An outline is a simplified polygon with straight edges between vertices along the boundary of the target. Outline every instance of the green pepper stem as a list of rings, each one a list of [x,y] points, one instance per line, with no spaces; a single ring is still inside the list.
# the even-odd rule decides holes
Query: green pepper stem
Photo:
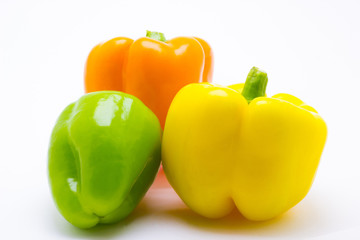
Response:
[[[248,102],[249,103],[254,99],[258,97],[265,96],[265,93],[268,80],[267,73],[263,71],[256,67],[253,67],[250,71],[248,75],[243,89],[242,94]]]
[[[164,34],[163,33],[151,31],[147,30],[146,33],[146,37],[150,37],[149,38],[164,42],[166,42],[166,39]]]

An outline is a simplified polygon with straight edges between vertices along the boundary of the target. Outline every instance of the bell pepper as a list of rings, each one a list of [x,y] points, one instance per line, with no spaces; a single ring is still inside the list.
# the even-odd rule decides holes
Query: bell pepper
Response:
[[[190,83],[207,82],[211,82],[213,67],[213,55],[210,46],[202,39],[195,37],[179,37],[166,41],[162,33],[147,31],[147,37],[143,37],[135,41],[129,38],[123,37],[118,37],[97,45],[93,48],[88,57],[85,69],[85,93],[104,90],[114,90],[128,93],[137,97],[147,105],[156,115],[159,118],[161,126],[163,127],[168,109],[173,98],[182,87]]]
[[[303,199],[308,192],[314,179],[326,138],[327,130],[325,122],[315,110],[294,96],[287,94],[278,94],[271,97],[265,97],[265,90],[268,78],[266,73],[254,67],[250,72],[244,85],[236,85],[228,87],[224,87],[207,83],[191,84],[181,89],[174,99],[170,107],[165,126],[162,145],[162,160],[165,173],[170,183],[181,198],[192,210],[208,218],[222,218],[237,208],[244,217],[250,220],[267,220],[282,214]]]
[[[159,168],[161,151],[161,136],[162,130],[156,116],[137,98],[124,93],[107,91],[87,94],[65,108],[58,119],[51,136],[48,157],[49,180],[54,200],[60,212],[67,221],[80,228],[90,228],[100,223],[107,224],[117,222],[130,214],[142,198],[152,183]]]

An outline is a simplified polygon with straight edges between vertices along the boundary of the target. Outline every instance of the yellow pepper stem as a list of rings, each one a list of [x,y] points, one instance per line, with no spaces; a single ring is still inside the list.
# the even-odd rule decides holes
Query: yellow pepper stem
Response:
[[[166,39],[164,34],[160,32],[156,32],[147,30],[146,33],[146,37],[148,37],[159,41],[166,42]]]
[[[267,73],[263,71],[256,67],[253,67],[250,71],[247,77],[244,87],[242,91],[242,94],[248,102],[249,103],[255,98],[263,96],[265,96],[265,93],[268,80]]]

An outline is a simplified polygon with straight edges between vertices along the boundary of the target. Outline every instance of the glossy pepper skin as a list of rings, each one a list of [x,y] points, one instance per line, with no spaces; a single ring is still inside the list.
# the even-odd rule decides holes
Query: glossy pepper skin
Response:
[[[236,85],[228,87],[224,87],[207,83],[191,84],[180,90],[170,107],[165,126],[162,145],[162,160],[165,173],[170,183],[181,198],[190,208],[201,215],[211,218],[218,218],[226,216],[236,207],[244,217],[250,220],[267,220],[282,214],[303,199],[311,187],[325,142],[327,131],[325,123],[316,111],[297,98],[288,94],[278,94],[272,97],[264,97],[267,80],[267,74],[253,67],[248,77],[245,85]]]
[[[125,93],[108,91],[87,94],[65,108],[58,119],[51,136],[48,159],[49,179],[54,200],[61,214],[71,223],[80,228],[90,228],[100,223],[114,223],[124,218],[130,214],[145,194],[153,181],[159,168],[160,162],[161,128],[157,118],[139,99]]]
[[[85,93],[104,90],[115,90],[125,92],[133,95],[137,97],[154,112],[159,119],[162,127],[163,127],[168,109],[172,100],[176,94],[181,88],[190,83],[211,82],[213,69],[213,54],[211,49],[207,42],[199,38],[193,37],[179,37],[166,41],[164,35],[160,33],[148,31],[147,37],[143,37],[135,41],[129,38],[123,37],[114,38],[93,48],[88,57],[85,69]]]

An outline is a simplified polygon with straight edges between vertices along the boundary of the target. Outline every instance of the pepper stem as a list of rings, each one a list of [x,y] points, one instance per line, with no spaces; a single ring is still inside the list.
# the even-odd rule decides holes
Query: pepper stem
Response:
[[[147,30],[146,33],[146,37],[150,37],[149,38],[164,42],[166,42],[166,39],[164,34],[160,32],[156,32]]]
[[[263,71],[256,67],[253,67],[250,71],[247,77],[244,87],[242,91],[242,94],[248,102],[249,103],[254,99],[258,97],[265,96],[265,93],[268,80],[267,73]]]

